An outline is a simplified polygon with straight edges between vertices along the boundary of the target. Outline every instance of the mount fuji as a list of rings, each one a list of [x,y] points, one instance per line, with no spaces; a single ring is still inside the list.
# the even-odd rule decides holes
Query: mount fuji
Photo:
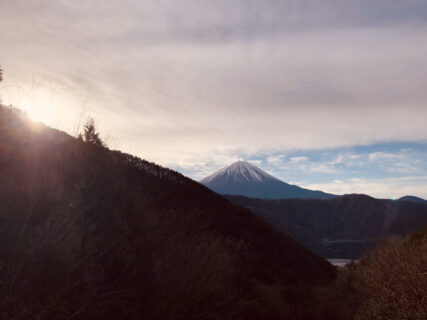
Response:
[[[241,195],[249,197],[267,199],[293,198],[308,199],[327,199],[336,197],[335,195],[329,194],[319,191],[315,191],[302,188],[295,185],[288,184],[278,179],[257,167],[245,161],[239,161],[218,171],[200,181],[200,183],[214,191],[221,194],[237,195]]]

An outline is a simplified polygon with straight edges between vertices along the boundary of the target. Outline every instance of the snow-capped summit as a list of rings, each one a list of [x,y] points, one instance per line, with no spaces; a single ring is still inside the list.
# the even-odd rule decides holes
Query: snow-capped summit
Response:
[[[201,181],[202,184],[208,184],[215,181],[215,180],[219,179],[233,183],[244,182],[262,182],[270,179],[277,180],[276,178],[257,167],[247,162],[243,161],[238,161],[229,166],[219,170]]]
[[[227,167],[221,169],[200,181],[203,184],[214,191],[221,194],[242,195],[252,197],[271,199],[278,198],[311,198],[324,199],[334,197],[333,195],[327,194],[320,191],[313,191],[301,188],[297,186],[288,184],[278,179],[257,167],[245,161],[238,161]]]

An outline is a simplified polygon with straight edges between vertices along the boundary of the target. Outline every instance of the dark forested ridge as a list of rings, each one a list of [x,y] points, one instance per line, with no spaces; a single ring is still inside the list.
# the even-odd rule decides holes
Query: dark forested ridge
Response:
[[[378,240],[389,235],[395,235],[404,236],[427,225],[427,203],[400,200],[398,201],[377,199],[364,195],[353,194],[325,200],[309,199],[311,200],[291,199],[267,200],[233,196],[227,196],[232,202],[249,208],[282,231],[291,235],[296,239],[304,243],[316,252],[330,258],[357,258],[362,253],[376,245]]]
[[[328,262],[310,252],[297,242],[281,233],[248,210],[235,205],[201,185],[178,173],[132,156],[81,141],[66,134],[29,121],[17,110],[0,106],[0,318],[5,319],[280,319],[318,319],[311,307],[313,286],[326,284],[334,278],[335,270]]]

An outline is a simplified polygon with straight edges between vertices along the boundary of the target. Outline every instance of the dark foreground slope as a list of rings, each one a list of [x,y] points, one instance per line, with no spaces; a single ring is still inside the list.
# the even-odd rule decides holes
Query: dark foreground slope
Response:
[[[6,108],[0,109],[0,318],[7,319],[270,319],[293,318],[316,319],[309,306],[312,302],[309,294],[312,286],[327,283],[334,277],[334,268],[323,259],[310,253],[300,244],[276,230],[246,209],[237,206],[197,183],[175,172],[128,155],[84,143],[58,131],[30,123],[17,112]]]
[[[427,204],[400,200],[396,201],[376,199],[365,195],[353,194],[326,200],[308,200],[292,199],[268,200],[231,196],[227,196],[232,202],[249,208],[282,231],[293,236],[297,240],[303,242],[317,253],[329,258],[357,258],[362,253],[376,245],[378,239],[391,235],[397,235],[404,236],[427,225]]]

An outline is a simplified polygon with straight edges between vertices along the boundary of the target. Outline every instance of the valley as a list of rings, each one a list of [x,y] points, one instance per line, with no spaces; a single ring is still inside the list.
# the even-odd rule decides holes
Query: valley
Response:
[[[327,259],[357,259],[381,243],[386,237],[394,235],[405,236],[418,230],[420,226],[427,225],[427,201],[414,197],[404,197],[398,200],[377,199],[361,194],[352,194],[340,196],[323,193],[319,191],[311,191],[287,184],[274,177],[251,164],[240,161],[220,170],[200,182],[222,194],[233,203],[246,207],[261,217],[281,231],[302,243],[313,252]],[[280,194],[282,198],[273,197]]]

